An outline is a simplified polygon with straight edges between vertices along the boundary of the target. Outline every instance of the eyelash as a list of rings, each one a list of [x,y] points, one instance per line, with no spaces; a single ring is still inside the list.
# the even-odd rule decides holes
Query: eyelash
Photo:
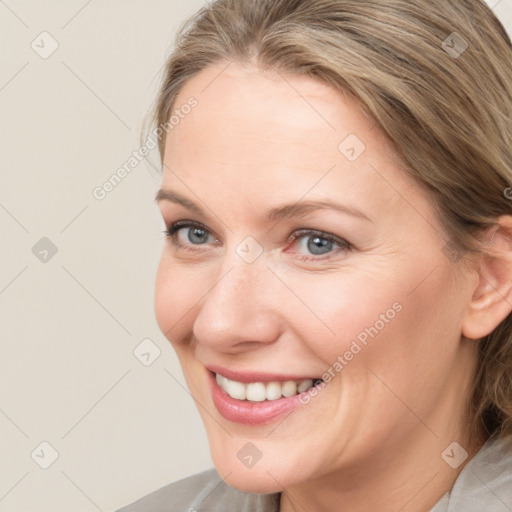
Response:
[[[336,254],[340,251],[346,251],[352,248],[347,241],[324,232],[310,229],[298,229],[291,234],[287,241],[288,244],[309,236],[315,236],[330,243],[340,246],[338,251],[333,250],[325,255],[313,256],[305,256],[303,255],[293,256],[294,259],[298,259],[305,262],[317,262],[332,259],[334,254]],[[177,221],[169,226],[164,232],[167,238],[171,239],[174,245],[180,249],[189,252],[197,252],[197,249],[178,243],[176,235],[182,228],[198,228],[205,231],[207,234],[211,235],[210,231],[205,227],[198,223],[190,221]],[[194,244],[199,246],[205,244]]]

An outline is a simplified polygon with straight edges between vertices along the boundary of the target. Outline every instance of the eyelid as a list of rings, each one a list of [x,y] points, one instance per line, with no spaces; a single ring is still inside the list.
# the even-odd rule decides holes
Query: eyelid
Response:
[[[292,233],[288,239],[288,243],[292,242],[297,239],[307,236],[316,236],[323,239],[341,246],[350,246],[350,244],[345,240],[337,236],[317,229],[302,228],[296,230]]]
[[[200,222],[191,220],[180,220],[170,224],[165,231],[171,236],[180,229],[186,227],[196,227],[202,229],[208,233],[213,235],[212,231]]]

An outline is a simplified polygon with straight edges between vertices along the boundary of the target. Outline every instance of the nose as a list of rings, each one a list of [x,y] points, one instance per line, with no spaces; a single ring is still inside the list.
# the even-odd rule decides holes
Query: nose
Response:
[[[193,333],[197,342],[205,348],[214,351],[228,353],[235,353],[254,350],[276,341],[279,337],[282,327],[278,310],[279,281],[267,267],[263,255],[255,262],[248,264],[235,254],[225,261],[221,271],[216,276],[202,303],[193,325]]]

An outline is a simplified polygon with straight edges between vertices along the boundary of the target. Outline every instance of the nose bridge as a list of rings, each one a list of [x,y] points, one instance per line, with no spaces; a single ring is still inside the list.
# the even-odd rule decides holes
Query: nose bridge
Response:
[[[245,256],[249,253],[242,251],[248,247],[242,243],[236,247],[227,250],[214,282],[204,297],[202,305],[195,319],[194,326],[194,333],[199,342],[227,347],[244,341],[257,342],[270,342],[277,338],[279,327],[275,305],[277,297],[272,292],[275,278],[266,266],[263,252],[254,260]]]

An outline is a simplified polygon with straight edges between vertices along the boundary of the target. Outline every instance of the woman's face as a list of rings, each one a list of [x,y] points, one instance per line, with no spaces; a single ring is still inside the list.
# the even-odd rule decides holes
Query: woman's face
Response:
[[[460,342],[461,327],[474,280],[456,273],[430,201],[401,167],[384,135],[353,101],[311,78],[264,72],[254,67],[224,63],[207,69],[186,83],[177,100],[174,127],[167,136],[162,189],[158,203],[167,227],[184,220],[165,244],[156,282],[156,317],[161,328],[176,350],[188,385],[206,427],[214,463],[229,484],[249,492],[273,492],[311,479],[363,468],[370,459],[375,470],[412,443],[441,451],[457,434],[475,356],[473,342]],[[309,379],[325,381],[299,396],[294,388]],[[181,108],[193,96],[195,108]]]

